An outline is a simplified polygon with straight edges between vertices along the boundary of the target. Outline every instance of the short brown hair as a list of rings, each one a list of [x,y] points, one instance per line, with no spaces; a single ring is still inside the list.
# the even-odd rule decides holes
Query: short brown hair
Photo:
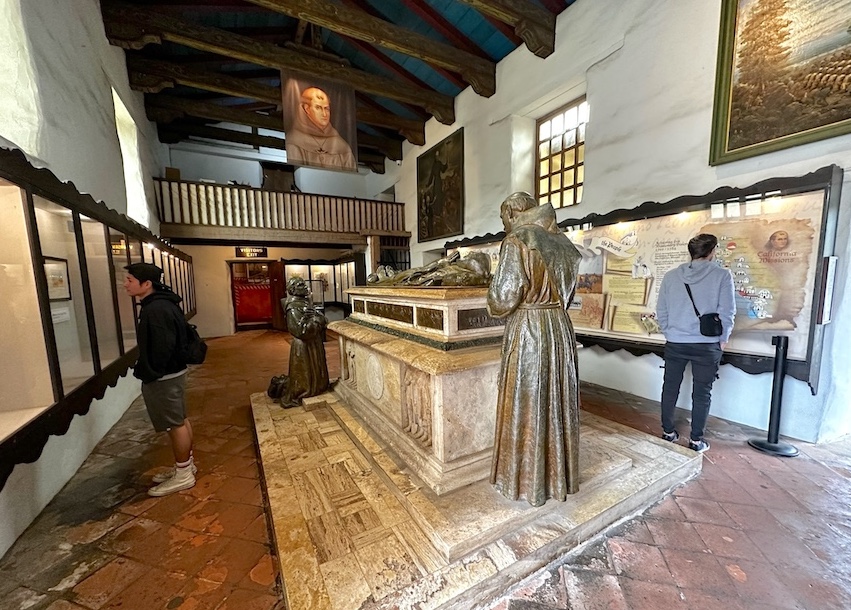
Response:
[[[703,233],[691,238],[688,243],[688,250],[692,260],[697,259],[704,258],[710,254],[716,247],[718,243],[717,237],[711,234]]]

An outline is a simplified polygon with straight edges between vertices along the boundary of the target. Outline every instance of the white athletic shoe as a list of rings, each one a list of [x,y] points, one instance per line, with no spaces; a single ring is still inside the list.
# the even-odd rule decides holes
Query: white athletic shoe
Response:
[[[176,492],[192,488],[197,483],[191,467],[185,468],[176,468],[173,476],[167,480],[153,487],[148,490],[148,495],[155,497],[159,497],[169,495]]]

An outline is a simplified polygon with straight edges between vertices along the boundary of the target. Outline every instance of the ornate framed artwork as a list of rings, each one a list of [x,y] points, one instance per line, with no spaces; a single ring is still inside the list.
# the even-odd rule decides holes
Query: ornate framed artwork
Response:
[[[418,157],[417,162],[417,221],[419,242],[429,241],[462,234],[464,214],[464,191],[463,168],[464,154],[463,127]]]
[[[716,165],[811,142],[851,132],[851,31],[849,27],[851,0],[810,0],[806,2],[792,2],[788,0],[723,0],[722,6],[710,157],[710,165]]]
[[[48,294],[50,302],[71,300],[71,296],[69,280],[68,263],[66,259],[48,257],[44,257],[44,267],[48,288]]]

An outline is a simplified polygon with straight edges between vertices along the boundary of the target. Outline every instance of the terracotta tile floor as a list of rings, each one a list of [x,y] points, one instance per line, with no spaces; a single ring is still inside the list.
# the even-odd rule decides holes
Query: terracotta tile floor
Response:
[[[249,407],[249,394],[265,390],[269,377],[286,370],[289,335],[268,331],[252,331],[210,341],[209,361],[191,373],[187,400],[195,433],[199,480],[194,489],[156,500],[145,495],[152,474],[172,460],[165,439],[152,431],[139,399],[96,449],[83,466],[0,562],[0,609],[96,610],[121,608],[125,610],[283,610],[280,584],[272,555]],[[703,472],[655,507],[588,543],[581,552],[561,558],[512,589],[491,606],[500,610],[725,608],[830,610],[851,607],[851,440],[816,446],[795,442],[803,454],[795,459],[772,458],[748,448],[746,439],[766,434],[710,417],[708,440],[713,446],[704,459]],[[650,433],[657,433],[658,403],[601,387],[584,385],[583,408]],[[326,343],[331,377],[340,371],[336,341]],[[687,428],[683,411],[680,430]]]

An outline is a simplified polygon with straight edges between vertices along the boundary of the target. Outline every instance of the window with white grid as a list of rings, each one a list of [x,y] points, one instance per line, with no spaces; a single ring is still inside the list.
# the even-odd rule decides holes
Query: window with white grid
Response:
[[[583,194],[584,177],[585,134],[589,116],[589,105],[585,98],[581,98],[537,121],[537,184],[536,193],[539,204],[550,202],[556,209],[581,203]]]

